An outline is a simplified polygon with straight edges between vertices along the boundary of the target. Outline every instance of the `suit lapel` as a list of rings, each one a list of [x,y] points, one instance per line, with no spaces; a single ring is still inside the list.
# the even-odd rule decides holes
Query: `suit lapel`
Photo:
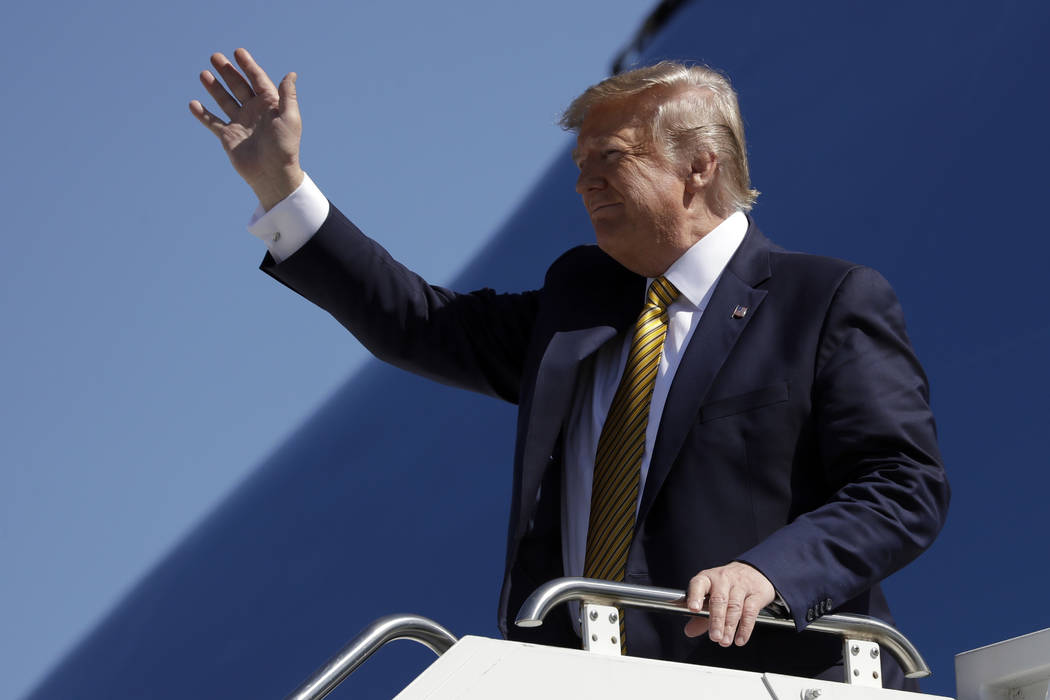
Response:
[[[579,265],[548,281],[554,329],[540,360],[528,410],[527,428],[522,459],[523,468],[519,507],[525,519],[519,519],[519,525],[528,522],[536,502],[536,495],[558,437],[565,423],[576,386],[580,365],[603,345],[631,326],[641,309],[645,280],[623,268],[595,248],[590,248]]]
[[[530,513],[547,463],[566,418],[575,389],[580,364],[606,342],[617,335],[617,329],[611,326],[602,325],[584,329],[556,332],[549,343],[539,366],[528,423],[529,431],[523,456],[526,467],[523,478],[521,513]]]
[[[767,293],[764,289],[754,288],[770,277],[769,253],[771,244],[752,222],[743,241],[724,271],[679,364],[665,403],[645,483],[637,521],[642,522],[650,509],[680,450],[687,434],[694,423],[700,407],[711,385],[744,329],[751,321]],[[741,319],[735,312],[738,306],[748,309]]]

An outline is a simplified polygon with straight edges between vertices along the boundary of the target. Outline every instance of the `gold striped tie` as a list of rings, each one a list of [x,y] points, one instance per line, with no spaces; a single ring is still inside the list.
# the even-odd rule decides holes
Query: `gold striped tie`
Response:
[[[662,276],[653,280],[648,290],[646,303],[637,321],[626,365],[599,438],[595,462],[584,571],[586,577],[623,582],[629,546],[633,536],[640,479],[640,468],[645,446],[645,437],[651,400],[668,325],[668,307],[681,293]],[[621,651],[626,652],[622,609],[619,614]]]

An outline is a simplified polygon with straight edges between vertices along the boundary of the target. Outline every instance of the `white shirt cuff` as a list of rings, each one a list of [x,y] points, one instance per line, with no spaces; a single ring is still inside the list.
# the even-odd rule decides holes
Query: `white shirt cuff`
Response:
[[[248,225],[248,231],[264,242],[275,260],[279,263],[291,256],[313,236],[325,221],[329,213],[330,203],[305,172],[303,181],[295,191],[268,211],[264,211],[260,205],[256,209]]]

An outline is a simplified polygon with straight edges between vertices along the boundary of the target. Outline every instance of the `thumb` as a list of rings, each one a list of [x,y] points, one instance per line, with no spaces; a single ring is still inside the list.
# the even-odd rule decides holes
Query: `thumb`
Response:
[[[279,103],[278,111],[283,116],[291,114],[298,114],[298,107],[295,83],[297,79],[297,73],[291,72],[282,79],[278,87]]]
[[[685,626],[684,632],[687,637],[697,637],[706,633],[710,626],[709,618],[697,616],[689,620]]]

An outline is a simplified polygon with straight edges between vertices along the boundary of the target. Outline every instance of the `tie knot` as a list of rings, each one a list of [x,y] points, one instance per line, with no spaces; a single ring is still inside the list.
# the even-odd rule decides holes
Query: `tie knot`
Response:
[[[649,287],[647,295],[647,303],[665,310],[680,296],[679,290],[664,277],[660,276],[652,281]]]

